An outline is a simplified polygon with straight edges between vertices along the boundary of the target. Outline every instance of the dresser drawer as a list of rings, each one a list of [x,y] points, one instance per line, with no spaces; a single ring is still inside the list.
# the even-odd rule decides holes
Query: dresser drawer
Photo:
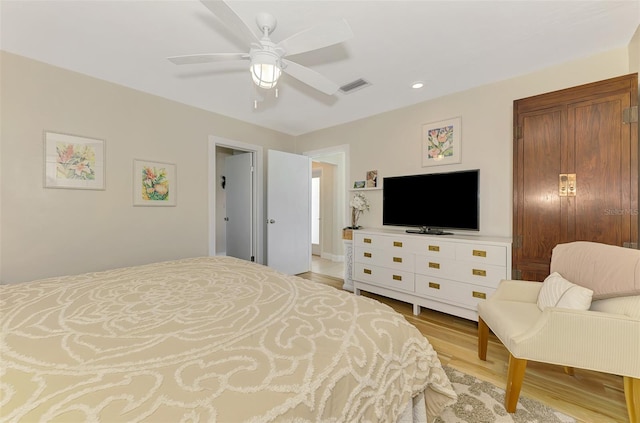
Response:
[[[459,265],[454,259],[443,259],[421,254],[417,254],[415,257],[415,273],[429,275],[446,278],[455,278],[455,268]]]
[[[502,246],[471,244],[460,244],[456,246],[456,259],[460,261],[468,261],[476,263],[480,263],[494,265],[505,265],[507,257],[507,247]]]
[[[414,264],[414,255],[403,250],[395,251],[384,250],[365,247],[356,247],[354,250],[354,261],[356,262],[397,269],[413,272]]]
[[[404,237],[400,236],[379,235],[373,234],[364,234],[356,233],[354,236],[354,244],[356,247],[361,246],[367,246],[372,248],[387,249],[395,251],[408,251],[407,245],[407,241]]]
[[[463,282],[467,282],[492,288],[496,288],[502,279],[506,279],[507,275],[506,267],[485,264],[481,263],[457,262],[455,269],[455,279]]]
[[[432,277],[424,275],[416,275],[415,282],[416,293],[422,296],[428,297],[449,303],[455,303],[476,310],[478,302],[488,298],[496,289],[486,287],[473,285],[447,279]]]
[[[447,258],[454,259],[456,252],[456,245],[453,243],[449,243],[445,241],[436,240],[431,238],[415,238],[408,241],[410,250],[418,254],[441,258]]]
[[[391,269],[363,263],[355,263],[353,279],[360,281],[366,282],[383,287],[401,291],[414,292],[414,275],[412,272],[395,269]]]

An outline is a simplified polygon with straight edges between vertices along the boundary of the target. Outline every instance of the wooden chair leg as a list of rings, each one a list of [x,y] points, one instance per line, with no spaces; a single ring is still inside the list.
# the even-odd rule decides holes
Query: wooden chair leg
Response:
[[[623,379],[625,396],[626,402],[629,418],[630,423],[640,423],[640,379],[626,376]]]
[[[485,322],[479,317],[478,326],[478,357],[482,360],[486,361],[487,347],[488,342],[489,328]]]
[[[523,380],[527,363],[527,359],[519,359],[510,354],[509,360],[507,382],[505,397],[505,408],[507,412],[514,413],[516,409]]]

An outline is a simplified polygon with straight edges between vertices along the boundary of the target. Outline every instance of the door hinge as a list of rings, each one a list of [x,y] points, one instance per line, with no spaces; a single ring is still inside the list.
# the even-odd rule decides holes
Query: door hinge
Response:
[[[517,249],[522,248],[522,235],[518,235],[514,238],[513,243],[513,249]]]
[[[638,106],[633,106],[623,110],[623,123],[625,124],[629,124],[634,122],[638,122]]]
[[[512,269],[512,279],[515,280],[521,280],[522,278],[522,274],[521,270],[517,269]]]
[[[519,139],[522,138],[522,126],[517,125],[515,126],[514,127],[514,137],[515,139]]]

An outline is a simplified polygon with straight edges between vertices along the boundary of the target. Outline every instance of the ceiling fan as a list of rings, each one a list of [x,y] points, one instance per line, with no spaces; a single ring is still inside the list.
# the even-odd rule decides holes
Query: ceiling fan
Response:
[[[272,42],[269,36],[277,26],[277,18],[266,12],[259,13],[256,17],[256,23],[262,34],[261,39],[250,29],[224,0],[200,0],[204,5],[221,20],[239,37],[250,45],[249,53],[210,53],[176,56],[167,58],[173,63],[179,65],[226,61],[249,61],[249,67],[254,83],[259,87],[265,89],[274,88],[283,72],[314,88],[328,95],[334,95],[340,87],[335,83],[319,73],[309,68],[287,59],[285,57],[318,49],[343,42],[353,36],[350,26],[344,19],[317,25],[297,33],[278,43]]]

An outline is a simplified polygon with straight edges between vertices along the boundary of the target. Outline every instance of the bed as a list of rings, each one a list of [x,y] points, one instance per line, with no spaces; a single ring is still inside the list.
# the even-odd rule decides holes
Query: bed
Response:
[[[308,421],[389,422],[431,419],[457,398],[432,346],[404,317],[380,302],[297,277],[282,274],[265,266],[229,257],[200,257],[9,285],[0,285],[1,336],[0,341],[0,420],[4,422],[48,421],[141,422],[304,422]]]

